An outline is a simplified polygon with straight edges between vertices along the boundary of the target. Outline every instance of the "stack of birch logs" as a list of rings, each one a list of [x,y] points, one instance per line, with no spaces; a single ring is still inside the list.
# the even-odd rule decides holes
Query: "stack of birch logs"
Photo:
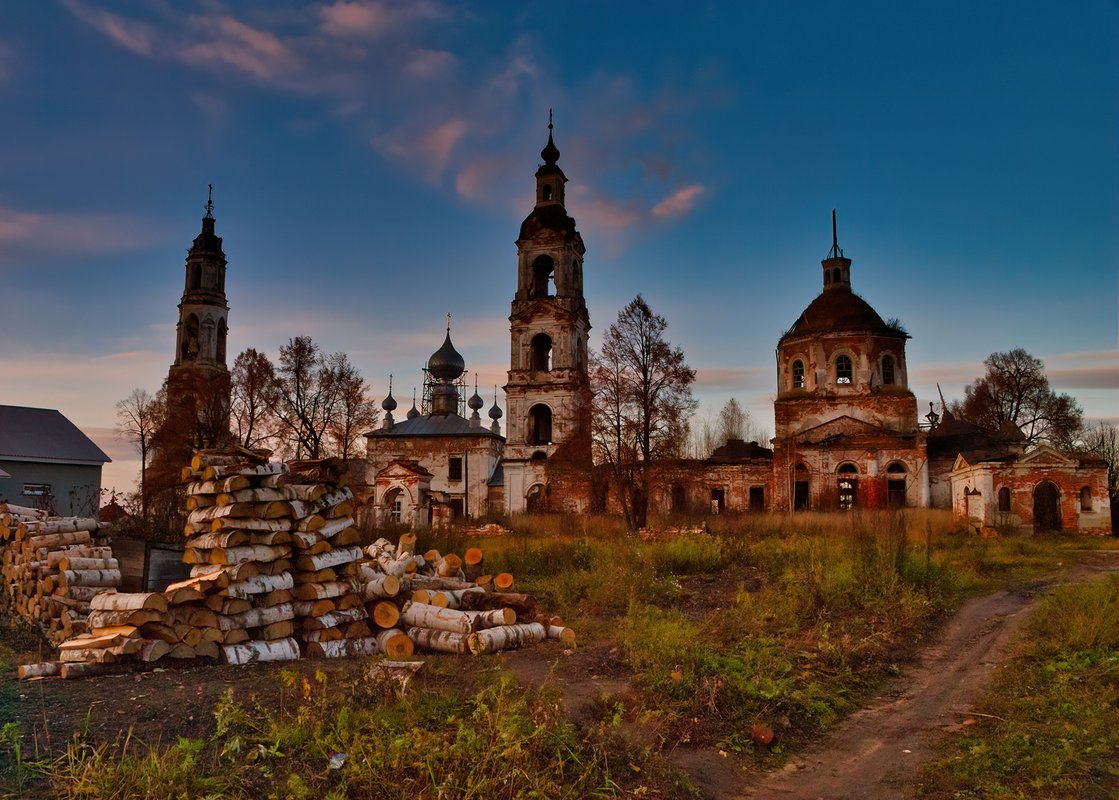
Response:
[[[480,549],[470,547],[462,557],[453,554],[443,555],[433,550],[421,555],[414,554],[415,535],[405,533],[395,546],[383,538],[366,547],[367,559],[360,568],[367,598],[373,587],[395,578],[403,591],[395,594],[399,602],[399,617],[409,639],[421,649],[454,653],[491,653],[538,643],[550,638],[558,639],[568,646],[575,645],[575,633],[558,618],[538,614],[536,599],[529,595],[511,592],[514,578],[506,572],[495,576],[480,575],[483,559]],[[475,577],[468,580],[467,571]]]
[[[51,644],[56,645],[71,635],[84,631],[91,600],[97,593],[121,584],[121,572],[105,539],[95,538],[105,525],[92,518],[66,517],[49,517],[44,511],[2,502],[0,509],[0,572],[3,578],[2,602],[7,611],[23,618],[41,630]]]

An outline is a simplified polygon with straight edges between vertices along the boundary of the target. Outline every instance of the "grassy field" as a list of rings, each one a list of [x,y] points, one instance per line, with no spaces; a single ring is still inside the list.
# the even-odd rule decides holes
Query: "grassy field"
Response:
[[[499,658],[434,658],[402,700],[363,677],[364,671],[313,675],[285,671],[279,703],[258,703],[230,695],[217,702],[208,735],[150,747],[132,736],[106,741],[78,736],[63,753],[19,755],[34,763],[22,770],[12,768],[20,728],[7,728],[8,782],[44,774],[58,796],[78,798],[262,797],[695,797],[696,790],[662,755],[678,744],[704,745],[762,766],[777,763],[860,704],[884,680],[895,675],[942,619],[966,597],[1049,572],[1075,550],[1113,546],[1113,541],[1075,537],[1006,537],[987,541],[955,530],[947,513],[916,510],[896,515],[723,516],[710,521],[710,532],[646,541],[626,533],[613,517],[539,517],[514,519],[512,534],[480,540],[454,532],[421,536],[421,547],[460,552],[475,543],[484,549],[488,569],[513,572],[518,590],[536,594],[543,609],[561,614],[580,635],[580,646],[617,651],[618,670],[634,691],[600,697],[590,718],[571,723],[555,686],[526,690],[511,678]],[[1114,681],[1115,660],[1086,665]],[[344,763],[330,767],[334,754],[344,754]]]

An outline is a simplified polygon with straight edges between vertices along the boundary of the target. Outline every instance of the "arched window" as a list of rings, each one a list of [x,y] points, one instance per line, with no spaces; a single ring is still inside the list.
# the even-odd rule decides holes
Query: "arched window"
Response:
[[[837,283],[840,282],[840,271],[837,267],[833,271],[833,282]]]
[[[551,337],[544,333],[538,333],[531,341],[531,369],[538,371],[547,371],[552,369],[552,351],[553,345]]]
[[[542,484],[537,483],[531,486],[526,494],[526,503],[528,512],[538,513],[547,509],[547,501],[546,487]]]
[[[826,269],[824,271],[824,278],[825,286],[830,285],[831,281],[831,271]]]
[[[889,508],[903,508],[906,504],[906,466],[901,462],[896,461],[889,463],[886,469],[887,476],[887,504]]]
[[[838,505],[841,510],[848,511],[857,508],[857,503],[858,469],[853,463],[847,462],[838,467]]]
[[[997,495],[997,508],[1000,513],[1009,513],[1011,510],[1011,492],[1009,488],[1004,486],[999,489]]]
[[[194,314],[189,315],[184,328],[181,343],[181,355],[184,360],[193,360],[198,357],[200,345],[199,340],[199,324],[198,319]]]
[[[686,490],[681,484],[674,484],[671,488],[671,511],[679,513],[687,511]]]
[[[533,262],[533,280],[530,294],[531,298],[541,298],[551,296],[554,292],[554,262],[548,255],[541,255]]]
[[[549,184],[544,184],[542,188],[542,199],[549,202],[552,198],[552,186]]]
[[[220,363],[225,363],[226,357],[226,350],[227,328],[224,318],[219,320],[218,327],[217,338],[216,361]]]
[[[530,458],[531,461],[542,462],[547,460],[547,454],[543,451],[534,451]]]
[[[810,506],[810,474],[806,465],[802,463],[798,463],[794,469],[794,501],[793,506],[794,510],[807,510]]]
[[[197,263],[191,263],[189,267],[189,288],[193,290],[201,288],[201,266]]]
[[[1092,495],[1090,487],[1086,486],[1080,490],[1080,510],[1083,512],[1088,512],[1092,511]]]
[[[804,377],[804,365],[802,361],[798,359],[793,361],[792,366],[792,384],[793,388],[804,388],[805,384]]]
[[[853,365],[850,357],[846,355],[839,355],[835,361],[835,369],[836,383],[841,384],[848,385],[852,383],[853,371]]]
[[[529,412],[529,443],[535,445],[546,445],[552,443],[552,413],[550,408],[542,403],[532,407]]]
[[[883,385],[895,385],[895,367],[893,355],[884,355],[881,362],[882,376],[882,381]]]

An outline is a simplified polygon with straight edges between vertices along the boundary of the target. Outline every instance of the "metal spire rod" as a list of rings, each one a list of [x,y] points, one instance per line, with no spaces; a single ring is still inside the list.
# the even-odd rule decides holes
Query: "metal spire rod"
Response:
[[[213,186],[211,182],[208,186],[208,200],[206,206],[206,218],[212,218],[213,204],[212,200]]]

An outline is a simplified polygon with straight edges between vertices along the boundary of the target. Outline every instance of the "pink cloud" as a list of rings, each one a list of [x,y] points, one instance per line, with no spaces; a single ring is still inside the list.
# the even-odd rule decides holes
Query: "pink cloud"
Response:
[[[456,176],[456,190],[460,196],[466,199],[485,202],[510,184],[510,176],[517,175],[517,167],[523,168],[523,159],[515,158],[508,153],[478,157],[469,162]],[[526,206],[518,205],[515,210],[522,211]],[[529,208],[532,201],[530,196],[527,201]]]
[[[380,3],[339,1],[319,9],[322,22],[321,28],[325,33],[337,36],[347,36],[372,33],[382,31],[391,24],[392,18],[390,11]]]
[[[259,78],[270,79],[289,72],[297,65],[297,57],[276,35],[249,26],[231,17],[199,18],[194,22],[198,28],[216,36],[210,41],[199,42],[185,47],[180,51],[180,57],[186,62],[199,65],[226,64],[237,67]]]
[[[426,131],[397,129],[385,135],[373,138],[372,145],[382,156],[418,166],[428,181],[437,181],[443,172],[449,159],[451,152],[464,136],[468,128],[466,120],[456,116]]]
[[[407,72],[416,77],[427,79],[444,73],[451,69],[456,62],[456,57],[448,51],[437,50],[417,49],[407,61],[405,68]]]
[[[63,0],[63,5],[75,16],[87,24],[105,35],[118,45],[133,52],[143,55],[152,55],[155,36],[155,31],[150,25],[123,17],[101,9],[90,8],[77,0]]]
[[[760,368],[719,368],[697,368],[697,373],[695,385],[697,389],[710,392],[717,389],[732,390],[747,388],[756,389],[766,385],[769,381],[775,381],[775,373],[771,370]]]
[[[140,249],[165,240],[171,232],[168,227],[138,216],[116,213],[30,212],[0,207],[0,243],[7,245],[0,253],[0,264],[15,257],[23,258],[30,254],[109,253]]]
[[[662,200],[651,209],[652,216],[663,218],[681,215],[691,210],[694,206],[696,201],[705,191],[705,187],[695,184],[681,188]]]

